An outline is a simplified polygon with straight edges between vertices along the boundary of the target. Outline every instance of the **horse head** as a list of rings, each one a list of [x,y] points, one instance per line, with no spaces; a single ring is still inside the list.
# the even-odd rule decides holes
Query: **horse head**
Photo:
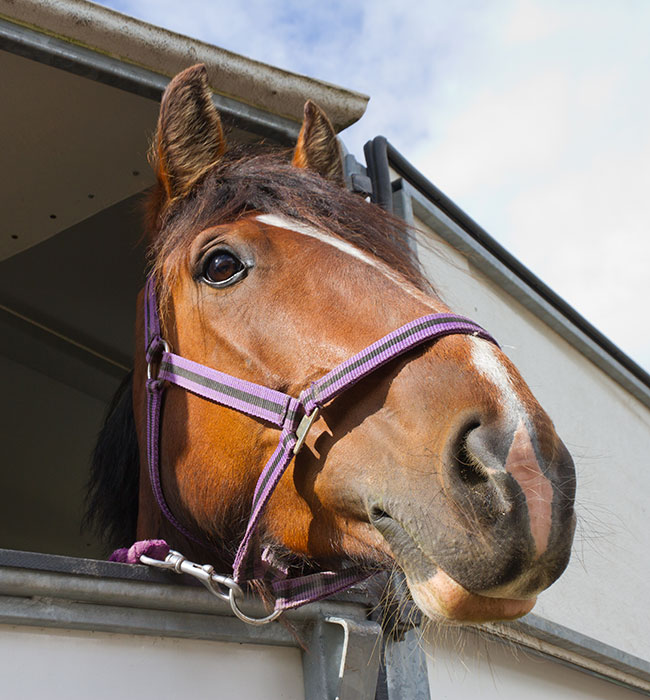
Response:
[[[316,567],[351,561],[371,569],[398,566],[404,573],[414,601],[427,616],[474,621],[515,618],[531,610],[537,595],[560,575],[568,563],[574,527],[574,467],[552,423],[506,355],[491,341],[469,334],[453,334],[425,343],[390,361],[325,405],[265,509],[258,532],[261,543]],[[309,101],[293,156],[227,150],[220,118],[212,103],[204,69],[198,65],[176,76],[164,94],[152,155],[158,182],[150,201],[148,221],[153,268],[164,335],[177,354],[242,379],[297,397],[311,383],[367,346],[414,319],[450,311],[430,287],[409,254],[407,226],[345,189],[339,148],[331,125],[320,109]],[[230,565],[245,525],[258,476],[278,442],[278,430],[266,422],[171,386],[166,390],[160,441],[160,479],[169,506],[183,526],[210,545],[200,555]],[[152,496],[146,465],[144,322],[140,312],[133,384],[133,407],[142,463],[137,526],[138,538],[164,537],[179,548],[197,550],[166,522]]]

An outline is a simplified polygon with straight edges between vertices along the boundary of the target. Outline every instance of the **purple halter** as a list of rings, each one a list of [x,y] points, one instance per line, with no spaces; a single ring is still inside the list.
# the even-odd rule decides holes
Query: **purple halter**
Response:
[[[187,538],[204,546],[203,542],[178,521],[167,504],[161,487],[159,455],[160,413],[165,382],[170,382],[208,400],[268,422],[281,429],[278,445],[259,477],[253,497],[251,514],[233,566],[233,580],[241,583],[269,576],[269,568],[274,569],[271,576],[276,612],[317,600],[344,589],[370,575],[360,567],[349,566],[335,572],[323,572],[287,579],[287,572],[270,560],[269,551],[254,556],[255,547],[254,536],[264,509],[280,479],[302,444],[321,407],[358,381],[394,358],[421,344],[451,334],[468,334],[497,343],[484,329],[469,319],[452,314],[433,314],[416,319],[382,338],[336,367],[303,391],[298,398],[232,376],[172,353],[162,336],[154,280],[149,276],[145,291],[145,342],[148,367],[147,390],[147,449],[150,479],[158,505],[168,521]],[[151,369],[154,362],[159,366],[157,376],[153,376]]]

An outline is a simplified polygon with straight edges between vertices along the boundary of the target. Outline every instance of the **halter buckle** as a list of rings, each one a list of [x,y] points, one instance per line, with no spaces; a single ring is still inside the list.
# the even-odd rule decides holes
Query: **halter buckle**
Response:
[[[296,431],[297,440],[293,450],[293,454],[297,455],[302,446],[311,427],[320,414],[320,410],[317,406],[310,415],[304,415]]]

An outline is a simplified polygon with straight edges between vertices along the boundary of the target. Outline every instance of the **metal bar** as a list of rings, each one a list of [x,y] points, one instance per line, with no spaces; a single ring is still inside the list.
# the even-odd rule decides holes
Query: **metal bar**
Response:
[[[180,583],[174,575],[156,570],[146,566],[135,566],[109,561],[67,556],[0,548],[0,572],[4,569],[23,569],[28,571],[75,575],[93,578],[114,579],[130,581],[140,581],[154,583]]]
[[[378,623],[370,621],[356,621],[341,617],[330,616],[324,621],[328,624],[339,626],[343,632],[341,655],[335,696],[336,700],[373,700],[375,695],[381,650],[382,630]]]
[[[648,664],[642,659],[625,654],[619,650],[559,626],[531,615],[516,623],[506,624],[486,624],[474,631],[486,633],[502,643],[516,643],[539,655],[553,660],[574,669],[644,694],[650,695],[650,675],[647,670]],[[542,631],[536,623],[528,620],[529,617],[555,628],[555,634],[551,635]],[[621,656],[627,658],[625,663],[620,661]]]
[[[510,630],[514,630],[529,637],[545,642],[581,656],[585,658],[643,680],[650,686],[650,661],[629,654],[617,648],[587,636],[534,614],[529,614],[520,620],[506,625],[494,625],[498,630],[499,634],[508,634]]]
[[[382,630],[378,623],[367,620],[353,620],[346,617],[328,616],[314,624],[309,644],[303,655],[303,668],[306,696],[307,700],[374,700],[380,661]]]
[[[257,627],[247,625],[228,615],[186,612],[178,610],[160,610],[113,605],[86,603],[49,597],[31,598],[16,596],[0,596],[0,623],[65,629],[98,631],[144,635],[158,635],[239,643],[266,644],[276,646],[298,646],[298,641],[292,630],[280,624]]]
[[[378,136],[373,139],[364,145],[364,154],[366,159],[367,167],[372,183],[372,189],[371,200],[387,211],[392,213],[393,209],[392,192],[387,152],[387,140],[382,136]]]
[[[176,575],[157,572],[158,581],[109,579],[98,577],[6,567],[0,567],[0,595],[19,597],[53,598],[71,601],[134,608],[205,613],[232,616],[229,604],[220,600],[206,591],[200,584],[192,585],[177,584]],[[323,601],[285,612],[283,618],[292,623],[310,622],[328,616],[337,616],[361,620],[365,619],[366,605],[353,599],[349,602],[338,600]],[[253,614],[264,614],[264,607],[258,600],[246,601],[246,609]],[[168,576],[168,582],[159,582]]]
[[[386,682],[388,694],[388,700],[431,700],[427,667],[426,656],[419,638],[419,630],[409,630],[400,641],[387,640],[385,647]]]
[[[414,220],[413,215],[412,199],[409,189],[403,186],[404,181],[401,179],[392,183],[392,193],[393,213],[408,223],[412,225]],[[405,245],[408,249],[411,258],[418,266],[418,258],[417,243],[414,236],[408,233],[406,235]]]

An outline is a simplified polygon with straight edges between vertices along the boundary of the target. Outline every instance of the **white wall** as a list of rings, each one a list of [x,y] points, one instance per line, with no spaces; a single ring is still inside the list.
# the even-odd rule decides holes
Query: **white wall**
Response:
[[[301,656],[299,649],[245,644],[228,644],[220,642],[80,631],[58,630],[22,626],[0,625],[0,676],[2,680],[2,697],[14,700],[33,700],[40,698],[64,697],[68,700],[113,700],[117,698],[137,698],[141,700],[174,700],[185,697],[202,698],[241,698],[245,700],[302,700],[304,696]]]
[[[444,298],[455,311],[467,315],[486,327],[496,338],[517,366],[540,402],[548,412],[575,459],[578,477],[577,509],[579,520],[572,560],[566,573],[547,591],[542,594],[534,613],[639,657],[650,660],[650,557],[647,536],[649,519],[650,477],[650,410],[623,389],[550,328],[476,269],[472,269],[465,258],[437,237],[434,253],[428,245],[418,245],[420,258]]]

